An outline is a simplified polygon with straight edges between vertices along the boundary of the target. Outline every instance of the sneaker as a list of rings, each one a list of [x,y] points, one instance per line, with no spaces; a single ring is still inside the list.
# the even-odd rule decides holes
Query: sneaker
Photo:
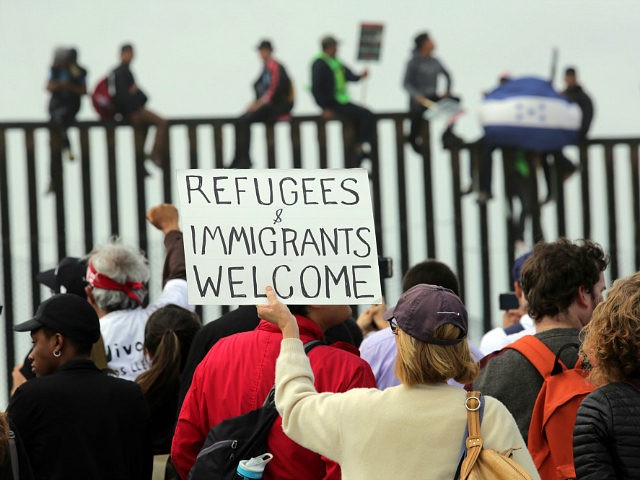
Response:
[[[487,202],[493,198],[492,194],[488,192],[484,191],[479,191],[476,199],[476,203],[480,205],[486,205]]]
[[[44,193],[46,194],[44,195],[54,194],[55,192],[55,188],[54,184],[52,180],[50,180]]]
[[[67,157],[70,161],[74,161],[75,159],[75,157],[72,151],[69,147],[63,149],[63,155]]]

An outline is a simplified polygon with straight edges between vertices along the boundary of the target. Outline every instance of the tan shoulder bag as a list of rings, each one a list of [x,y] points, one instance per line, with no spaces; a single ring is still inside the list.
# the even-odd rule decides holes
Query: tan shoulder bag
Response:
[[[463,448],[461,450],[461,461],[458,469],[460,475],[455,477],[461,480],[531,480],[531,476],[516,462],[511,458],[514,448],[501,452],[489,449],[483,448],[483,440],[481,434],[481,421],[484,408],[484,400],[479,391],[467,392],[465,404],[467,411],[468,425]]]

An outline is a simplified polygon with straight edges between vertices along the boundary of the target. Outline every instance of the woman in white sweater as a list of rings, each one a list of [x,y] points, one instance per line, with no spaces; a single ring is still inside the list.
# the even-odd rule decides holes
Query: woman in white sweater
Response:
[[[448,289],[422,284],[413,287],[403,294],[396,306],[384,315],[395,334],[398,350],[395,371],[402,384],[382,391],[375,389],[356,389],[340,394],[315,392],[313,374],[299,338],[296,320],[285,305],[279,302],[272,288],[267,286],[268,304],[258,306],[258,316],[275,324],[282,330],[283,338],[276,369],[276,405],[283,419],[282,425],[286,434],[299,444],[338,462],[345,480],[405,478],[453,479],[458,465],[460,449],[466,425],[465,392],[461,389],[447,385],[447,379],[453,378],[462,384],[472,382],[478,371],[465,341],[467,330],[467,313],[460,299]],[[539,477],[514,420],[502,403],[492,397],[485,397],[485,407],[481,430],[485,448],[501,451],[516,447],[513,457],[534,479]]]

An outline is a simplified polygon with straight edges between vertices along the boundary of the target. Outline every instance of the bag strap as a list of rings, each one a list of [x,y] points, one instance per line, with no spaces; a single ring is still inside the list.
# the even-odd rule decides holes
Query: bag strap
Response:
[[[466,394],[465,407],[467,410],[467,425],[463,437],[459,457],[458,467],[454,478],[464,480],[467,478],[481,451],[483,446],[483,440],[481,434],[481,424],[484,412],[485,401],[480,391],[471,391]]]
[[[558,360],[561,368],[566,369],[566,368],[553,351],[546,346],[540,339],[532,335],[528,335],[521,338],[504,348],[513,349],[525,356],[530,363],[536,368],[540,375],[544,378],[548,377],[552,373],[555,362]]]
[[[263,403],[263,407],[271,407],[271,406],[275,407],[275,384],[270,390],[267,395]],[[305,355],[308,355],[311,350],[320,345],[324,344],[324,342],[320,340],[313,340],[304,344]]]
[[[19,463],[15,438],[15,434],[12,430],[8,430],[8,437],[9,449],[11,465],[12,477],[15,480],[20,480],[19,471]]]

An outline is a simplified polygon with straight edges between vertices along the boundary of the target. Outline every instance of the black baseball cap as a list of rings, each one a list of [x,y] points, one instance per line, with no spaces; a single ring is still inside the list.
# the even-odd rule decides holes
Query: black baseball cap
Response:
[[[84,299],[72,294],[59,294],[51,297],[40,304],[33,318],[13,327],[16,332],[31,332],[45,326],[54,332],[78,341],[94,343],[100,338],[100,327],[98,317],[93,307]]]
[[[74,257],[64,257],[55,268],[39,272],[36,276],[36,280],[40,283],[48,287],[55,293],[70,293],[86,299],[85,284],[85,278],[87,267],[87,260]]]

